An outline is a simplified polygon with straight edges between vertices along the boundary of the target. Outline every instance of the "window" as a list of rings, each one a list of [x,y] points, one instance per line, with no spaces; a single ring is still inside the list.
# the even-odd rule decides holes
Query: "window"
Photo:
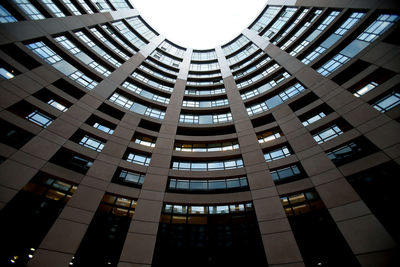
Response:
[[[93,11],[88,5],[85,1],[86,0],[77,0],[80,5],[84,8],[87,13],[87,14],[91,14],[95,13]]]
[[[181,61],[174,58],[173,58],[161,50],[156,49],[151,55],[152,57],[158,61],[159,61],[174,68],[179,68]]]
[[[343,49],[336,55],[331,59],[326,62],[320,67],[317,70],[320,74],[326,77],[332,73],[343,65],[369,45],[369,44],[373,42],[380,36],[388,29],[393,26],[395,22],[399,19],[399,15],[382,14],[372,23],[354,40]]]
[[[132,139],[135,143],[145,146],[151,147],[155,147],[155,143],[157,138],[151,136],[145,135],[139,133],[135,133]]]
[[[124,108],[136,113],[154,118],[156,119],[163,120],[165,115],[165,112],[154,108],[148,107],[142,104],[135,102],[132,100],[121,94],[117,93],[113,93],[108,100]]]
[[[275,130],[270,130],[257,134],[257,138],[259,143],[263,143],[271,141],[281,137],[283,134],[281,130],[279,129],[273,129]]]
[[[249,116],[252,116],[266,111],[275,107],[292,98],[300,93],[306,89],[301,85],[302,84],[296,83],[280,93],[268,99],[258,103],[254,104],[246,109]],[[243,94],[242,97],[243,99]]]
[[[34,134],[33,134],[14,125],[4,120],[0,120],[0,142],[8,145],[17,149],[19,149],[28,142],[34,137]]]
[[[351,28],[361,20],[365,14],[366,13],[357,12],[355,12],[350,15],[348,19],[341,24],[336,30],[336,31],[327,38],[316,48],[310,53],[302,59],[302,63],[309,64],[320,55],[322,54],[340,40]]]
[[[359,137],[352,141],[340,146],[330,150],[326,152],[328,156],[336,166],[340,166],[344,164],[348,163],[361,158],[378,151],[377,147],[367,139],[364,137]]]
[[[47,6],[48,9],[57,17],[65,17],[65,15],[59,8],[52,0],[41,0],[42,3]]]
[[[203,115],[182,114],[181,113],[179,121],[180,123],[193,124],[209,124],[226,123],[232,121],[232,117],[231,113],[227,113],[223,114]]]
[[[279,17],[274,22],[263,35],[263,37],[265,37],[268,39],[272,39],[288,21],[295,13],[297,10],[297,8],[290,7],[286,7],[284,11],[280,13]]]
[[[299,165],[294,165],[286,167],[283,168],[270,170],[270,173],[275,184],[281,184],[290,182],[304,178],[306,176],[301,166]]]
[[[127,151],[124,157],[124,158],[126,161],[141,165],[148,166],[149,166],[150,162],[150,156],[145,155],[141,154],[139,154],[136,152],[131,151]]]
[[[108,3],[104,0],[91,0],[92,3],[97,7],[100,12],[107,12],[112,11],[112,10]]]
[[[112,182],[121,184],[133,187],[140,188],[141,188],[145,178],[145,175],[140,173],[130,171],[123,169],[118,168],[113,178]]]
[[[286,195],[280,197],[282,205],[284,208],[285,212],[288,217],[292,216],[299,215],[310,212],[314,210],[320,209],[324,207],[324,205],[315,189],[302,192]]]
[[[178,47],[167,41],[163,41],[159,46],[159,48],[174,56],[182,58],[184,53],[187,50],[179,47]]]
[[[192,55],[192,60],[210,60],[215,59],[217,58],[215,50],[211,50],[203,51],[193,50]]]
[[[325,117],[329,114],[333,112],[333,111],[328,105],[324,104],[323,104],[315,108],[308,112],[300,116],[299,117],[303,125],[303,126],[307,126]],[[297,103],[293,103],[292,107],[296,109],[296,108],[302,104],[305,106],[308,104],[307,98],[303,98],[305,99],[299,99]],[[312,99],[311,97],[310,100]]]
[[[97,71],[99,73],[107,77],[112,73],[106,68],[94,60],[89,56],[85,53],[80,50],[77,46],[66,37],[64,36],[60,36],[55,38],[54,38],[59,44],[63,46],[66,50],[74,55],[74,56],[85,64]]]
[[[101,152],[104,147],[104,143],[103,142],[96,139],[88,135],[85,135],[79,142],[79,144],[85,147],[89,148],[98,152]]]
[[[315,188],[281,196],[281,201],[286,213],[295,238],[306,266],[312,265],[319,266],[323,266],[328,263],[334,266],[360,266],[360,265],[332,217],[321,200]],[[335,249],[335,253],[332,253],[333,246]]]
[[[0,4],[0,23],[8,23],[15,22],[18,20],[13,16]]]
[[[281,7],[275,6],[268,6],[266,10],[264,11],[262,15],[250,28],[251,29],[255,31],[260,32],[271,22],[281,9]]]
[[[267,153],[264,153],[264,157],[266,162],[270,162],[271,161],[281,159],[289,156],[293,153],[291,153],[291,149],[286,145],[281,147],[265,152]]]
[[[171,92],[173,91],[173,87],[169,85],[162,84],[158,82],[148,78],[144,76],[136,71],[131,74],[131,75],[138,80],[142,81],[144,83],[148,84],[148,85],[162,90],[167,92]]]
[[[187,162],[173,161],[172,165],[172,169],[180,170],[201,171],[225,170],[230,169],[240,168],[244,167],[242,159],[234,159],[232,160],[217,161],[211,162]]]
[[[37,110],[36,110],[32,112],[25,118],[32,122],[44,128],[45,128],[51,124],[53,120],[52,118]]]
[[[313,135],[314,140],[319,144],[326,142],[342,134],[343,134],[343,130],[338,126],[339,125],[333,124],[319,132]]]
[[[175,151],[192,152],[206,152],[225,151],[237,149],[239,148],[239,145],[237,141],[224,141],[226,142],[218,143],[203,143],[177,142],[175,144]]]
[[[268,91],[280,83],[291,77],[289,73],[285,72],[284,72],[276,74],[272,79],[271,79],[259,87],[255,89],[241,93],[242,100],[246,100],[255,96],[263,93]],[[250,84],[254,82],[251,80],[247,80],[243,82],[239,84],[238,83],[238,88],[242,87],[244,85]],[[257,75],[262,77],[262,74]],[[263,72],[267,72],[269,70],[267,70]]]
[[[116,41],[123,47],[129,51],[130,52],[134,54],[136,49],[137,50],[139,49],[135,48],[135,50],[130,47],[127,43],[117,36],[114,29],[105,24],[104,24],[100,26],[102,27],[102,29],[107,33]],[[141,44],[139,40],[138,42]]]
[[[2,219],[2,226],[6,228],[2,233],[2,241],[8,243],[2,250],[2,262],[5,265],[26,266],[29,260],[34,257],[35,252],[63,209],[66,204],[77,189],[77,185],[71,182],[39,172],[28,182],[2,210],[2,218],[7,218],[7,220]]]
[[[300,36],[301,36],[303,32],[307,30],[312,24],[320,15],[322,12],[322,10],[321,9],[318,9],[314,10],[309,14],[305,17],[303,25],[283,44],[279,46],[284,50],[288,47]],[[331,15],[334,15],[336,13],[331,13]],[[299,49],[302,49],[300,46]]]
[[[185,90],[185,95],[213,95],[226,93],[226,92],[225,88],[221,88],[208,90],[203,90],[191,88]]]
[[[111,135],[114,133],[114,129],[116,128],[116,125],[98,117],[99,116],[92,115],[91,118],[90,116],[86,122],[86,123],[94,128],[95,128],[103,132],[107,133]]]
[[[400,93],[396,91],[393,91],[389,94],[384,96],[378,100],[373,104],[373,107],[377,110],[383,113],[386,112],[400,104]]]
[[[83,73],[74,67],[74,66],[67,62],[62,58],[43,42],[39,41],[34,43],[28,44],[25,46],[33,52],[55,68],[71,79],[90,90],[94,88],[98,83],[94,80]]]
[[[45,19],[45,15],[44,17],[35,6],[31,4],[29,0],[13,0],[16,5],[31,19],[34,20],[38,20]]]
[[[291,56],[295,56],[300,52],[307,46],[325,30],[334,20],[334,19],[341,13],[337,11],[332,11],[317,28],[316,30],[315,30],[309,35],[297,46],[293,49],[290,53]],[[297,35],[300,31],[303,32],[310,24],[305,23],[303,26],[297,33],[282,46],[282,49],[284,49],[296,39],[297,39],[298,35]],[[313,19],[316,19],[317,16],[314,16]],[[314,14],[317,15],[317,12]]]
[[[187,180],[171,178],[169,180],[168,186],[167,190],[173,192],[192,192],[197,193],[224,192],[228,191],[231,192],[235,192],[239,191],[248,190],[248,183],[246,177],[241,177],[239,178],[220,179],[214,180]]]
[[[93,159],[91,159],[85,156],[80,155],[75,152],[68,150],[64,148],[61,148],[61,149],[57,151],[55,155],[50,159],[50,163],[51,162],[66,168],[77,172],[85,175],[88,170],[93,164]]]
[[[361,88],[357,90],[357,91],[353,93],[355,95],[353,96],[359,97],[367,93],[372,90],[379,85],[375,82],[371,82],[365,85]]]
[[[7,79],[11,79],[15,77],[13,73],[11,72],[10,72],[4,68],[2,67],[0,67],[0,78]]]
[[[81,15],[81,12],[76,8],[75,4],[72,3],[71,0],[62,0],[62,1],[69,9],[74,15]]]
[[[125,1],[127,0],[110,0],[110,2],[113,6],[114,8],[118,10],[119,9],[131,9],[131,6]]]
[[[155,32],[143,22],[141,18],[136,16],[136,17],[126,19],[127,23],[131,25],[134,30],[140,34],[140,35],[148,40],[151,40],[158,35],[156,32]]]
[[[110,63],[116,67],[118,67],[117,68],[121,66],[121,63],[116,59],[106,52],[96,44],[95,43],[90,37],[83,32],[82,31],[79,31],[75,32],[76,37],[77,36],[96,53],[102,57],[105,61]]]
[[[106,192],[103,197],[99,206],[70,264],[72,266],[117,266],[129,228],[137,203],[136,199],[116,195]]]
[[[273,42],[272,43],[276,45],[279,41],[289,33],[303,18],[307,13],[309,10],[308,8],[304,8],[302,11],[290,25],[281,33],[277,35],[276,35],[272,38]]]
[[[280,67],[276,62],[275,64],[270,65],[267,69],[260,73],[252,77],[237,84],[237,86],[239,89],[254,83],[263,78],[267,76]],[[290,77],[290,74],[287,72],[282,72],[278,74],[277,74],[271,79],[270,80],[266,86],[262,86],[263,88],[267,86],[269,86],[269,88],[265,88],[264,91],[266,91],[286,79]]]
[[[129,58],[129,56],[128,56],[114,45],[111,41],[104,37],[104,35],[95,27],[91,27],[93,28],[89,28],[92,33],[98,38],[99,38],[101,42],[107,46],[115,53],[122,57],[123,59],[128,60]]]
[[[389,233],[396,242],[400,242],[400,232],[398,226],[400,222],[399,217],[393,215],[393,211],[400,205],[397,191],[398,193],[399,183],[398,175],[400,172],[399,164],[394,161],[390,161],[362,171],[346,177],[346,179],[367,206]]]
[[[154,100],[161,103],[165,104],[169,104],[169,100],[171,100],[167,97],[166,97],[152,93],[151,92],[141,88],[127,81],[126,81],[121,85],[125,88],[139,95],[151,100]]]
[[[229,44],[222,46],[223,51],[225,55],[227,55],[231,54],[247,44],[250,40],[246,37],[244,35],[240,35],[240,37],[236,39],[232,42]]]
[[[125,25],[122,21],[117,21],[119,22],[113,22],[112,25],[132,44],[137,48],[141,49],[140,48],[146,45],[146,43],[142,40]]]

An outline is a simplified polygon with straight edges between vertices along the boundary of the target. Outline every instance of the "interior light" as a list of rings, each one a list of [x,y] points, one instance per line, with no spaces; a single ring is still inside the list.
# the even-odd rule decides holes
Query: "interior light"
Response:
[[[73,265],[73,262],[70,262],[69,265]]]
[[[28,256],[30,259],[34,257],[33,256],[32,254],[28,254]]]
[[[34,248],[30,248],[31,251],[35,251],[35,249]]]
[[[11,263],[15,263],[15,262],[12,258],[10,261]]]

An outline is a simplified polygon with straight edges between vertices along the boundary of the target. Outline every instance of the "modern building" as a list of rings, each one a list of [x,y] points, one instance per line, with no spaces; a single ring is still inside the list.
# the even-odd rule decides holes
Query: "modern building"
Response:
[[[399,266],[400,219],[397,213],[400,202],[398,196],[400,164],[400,10],[398,1],[343,0],[329,1],[268,1],[264,9],[251,25],[229,43],[207,50],[185,48],[171,42],[151,27],[128,0],[10,0],[0,2],[0,205],[1,266],[47,266],[51,267],[86,266],[219,266]]]

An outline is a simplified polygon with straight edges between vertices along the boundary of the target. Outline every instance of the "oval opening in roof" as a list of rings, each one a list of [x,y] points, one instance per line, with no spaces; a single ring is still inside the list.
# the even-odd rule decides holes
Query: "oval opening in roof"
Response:
[[[237,0],[134,0],[130,1],[140,13],[141,17],[153,28],[167,39],[180,46],[198,49],[208,49],[224,45],[236,37],[255,20],[266,4],[267,0],[253,0],[249,1]]]

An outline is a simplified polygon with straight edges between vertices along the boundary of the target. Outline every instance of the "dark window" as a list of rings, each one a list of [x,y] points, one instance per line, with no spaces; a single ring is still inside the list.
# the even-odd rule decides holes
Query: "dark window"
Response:
[[[64,92],[77,99],[79,99],[85,95],[85,92],[84,92],[73,85],[67,81],[63,79],[60,79],[52,83],[53,85]]]
[[[361,60],[357,60],[357,61],[334,77],[332,79],[334,82],[340,85],[344,84],[346,82],[357,75],[358,74],[369,67],[371,64],[365,61]]]
[[[35,136],[33,134],[18,127],[6,121],[2,120],[0,120],[0,141],[3,143],[18,149],[20,148]]]
[[[313,189],[308,191],[290,194],[281,196],[281,201],[286,213],[294,235],[306,266],[360,266],[357,260],[331,216],[321,200],[317,192]]]
[[[348,163],[361,158],[378,151],[378,148],[374,144],[364,137],[360,137],[352,141],[330,150],[326,152],[328,156],[336,166],[340,166],[344,164]]]
[[[295,164],[297,165],[293,165],[277,169],[272,169],[271,168],[270,173],[275,184],[282,184],[298,180],[306,177],[307,176],[304,170],[300,164]]]
[[[62,148],[50,159],[50,163],[51,162],[66,168],[80,173],[85,174],[92,165],[93,164],[93,160],[85,156],[83,156],[71,151],[64,148]]]
[[[399,217],[393,215],[393,212],[397,210],[400,204],[398,196],[398,188],[400,188],[399,176],[400,170],[400,166],[394,162],[390,162],[369,169],[347,177],[346,178],[361,198],[371,210],[382,224],[397,242],[400,242],[400,231],[399,229],[400,221]]]
[[[236,133],[235,127],[232,125],[227,125],[229,126],[215,127],[200,128],[194,127],[184,127],[178,126],[177,133],[178,135],[199,136],[209,136],[220,135]]]
[[[74,257],[69,265],[78,266],[117,266],[119,261],[120,256],[136,205],[136,200],[106,193],[103,198]]]
[[[99,106],[98,110],[120,121],[125,114],[125,113],[115,108],[114,108],[107,104],[103,103],[103,104]]]
[[[60,97],[46,88],[44,88],[34,94],[33,95],[40,100],[50,105],[56,109],[62,112],[65,112],[72,104],[68,101]]]
[[[252,124],[254,128],[260,126],[265,125],[270,123],[275,122],[275,120],[272,114],[268,114],[261,117],[254,119],[251,120]]]
[[[4,207],[0,214],[1,238],[5,245],[2,249],[0,261],[0,266],[24,266],[33,257],[34,253],[64,207],[75,191],[77,187],[73,184],[40,172]]]
[[[314,93],[311,92],[309,93],[295,101],[289,104],[290,107],[294,112],[306,106],[319,99]]]
[[[153,122],[143,119],[141,119],[138,126],[148,130],[155,131],[155,132],[159,132],[160,128],[161,128],[161,124]]]
[[[245,191],[249,189],[247,179],[246,177],[242,177],[238,178],[233,178],[210,180],[186,180],[182,179],[170,178],[167,187],[167,191],[171,192],[186,193],[188,192],[193,193],[221,193],[234,192]]]
[[[266,259],[261,237],[252,203],[240,203],[236,204],[229,204],[218,206],[183,206],[179,205],[165,204],[162,213],[153,258],[153,267],[166,266],[173,266],[177,267],[190,266],[196,267],[213,266],[230,266],[234,267],[245,266],[257,267],[260,266],[268,266]]]
[[[5,53],[11,57],[22,65],[31,70],[37,67],[38,67],[42,65],[39,63],[26,53],[20,48],[15,44],[6,44],[8,45],[4,45],[0,46],[0,49]]]

